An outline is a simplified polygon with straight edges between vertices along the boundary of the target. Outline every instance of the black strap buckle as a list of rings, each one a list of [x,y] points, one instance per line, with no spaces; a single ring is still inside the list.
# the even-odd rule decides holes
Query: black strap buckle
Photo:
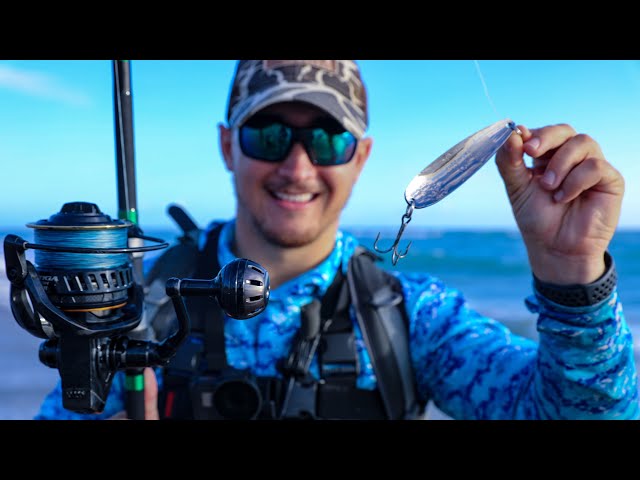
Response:
[[[294,378],[290,379],[282,408],[280,418],[285,419],[316,419],[316,404],[318,384],[312,379],[308,379],[311,381],[296,381]]]
[[[279,369],[286,378],[292,377],[299,378],[304,377],[307,373],[310,362],[309,356],[313,355],[315,348],[313,348],[314,343],[317,343],[315,338],[310,340],[301,338],[297,338],[294,343],[297,347],[292,350],[286,359],[280,364]]]

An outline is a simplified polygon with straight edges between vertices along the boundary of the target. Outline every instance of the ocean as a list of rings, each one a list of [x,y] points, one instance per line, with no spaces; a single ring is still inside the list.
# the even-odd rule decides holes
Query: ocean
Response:
[[[525,247],[518,231],[475,231],[420,229],[409,226],[399,248],[412,241],[408,256],[392,267],[390,254],[383,255],[385,267],[407,272],[426,271],[438,277],[448,285],[463,292],[470,306],[480,313],[500,321],[515,333],[535,339],[537,335],[535,327],[536,315],[529,313],[524,304],[525,297],[531,294],[531,276]],[[42,399],[58,380],[58,372],[41,364],[38,359],[38,348],[42,340],[34,337],[17,325],[9,310],[9,283],[6,277],[3,254],[0,266],[0,419],[30,419],[35,414]],[[633,332],[637,364],[640,365],[640,231],[618,230],[609,246],[615,260],[619,276],[618,290],[627,320]],[[380,247],[390,246],[396,234],[397,228],[345,227],[367,247],[372,249],[377,232],[381,233]],[[177,236],[179,231],[169,229],[161,230],[145,229],[145,233],[172,242]],[[17,234],[29,241],[33,240],[32,230],[22,228],[0,228],[1,239],[9,233]],[[434,409],[433,418],[444,418]],[[151,257],[159,253],[152,252],[145,255]]]

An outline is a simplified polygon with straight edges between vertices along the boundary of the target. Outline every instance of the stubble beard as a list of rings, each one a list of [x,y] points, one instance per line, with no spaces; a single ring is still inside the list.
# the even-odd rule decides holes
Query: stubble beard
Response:
[[[252,216],[252,222],[255,228],[267,242],[274,246],[285,248],[297,248],[304,247],[312,243],[318,238],[320,232],[315,229],[306,228],[305,230],[298,230],[294,231],[272,228],[268,224]]]
[[[290,228],[274,225],[270,222],[267,214],[266,218],[256,214],[245,207],[240,207],[238,213],[242,212],[243,216],[248,219],[251,226],[251,230],[269,244],[281,248],[299,248],[307,246],[311,244],[319,238],[334,222],[329,222],[318,219],[318,222],[305,222],[305,227]]]
[[[316,222],[309,222],[304,229],[299,228],[289,229],[270,224],[269,218],[268,214],[263,217],[245,206],[251,203],[244,201],[239,191],[238,187],[234,182],[234,187],[236,192],[237,206],[237,215],[243,215],[250,225],[252,231],[268,243],[279,248],[299,248],[307,246],[311,244],[319,238],[326,230],[339,221],[340,214],[346,205],[348,198],[335,215],[330,215],[331,219],[320,219]]]

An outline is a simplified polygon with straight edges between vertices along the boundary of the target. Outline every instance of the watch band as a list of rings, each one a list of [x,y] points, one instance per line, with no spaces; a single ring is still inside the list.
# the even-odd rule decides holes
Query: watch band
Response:
[[[537,292],[552,302],[571,307],[581,307],[594,305],[609,297],[611,293],[617,285],[617,275],[614,262],[612,256],[606,251],[604,255],[605,265],[605,273],[595,281],[589,284],[560,285],[551,283],[543,282],[533,275],[534,281],[534,286]]]

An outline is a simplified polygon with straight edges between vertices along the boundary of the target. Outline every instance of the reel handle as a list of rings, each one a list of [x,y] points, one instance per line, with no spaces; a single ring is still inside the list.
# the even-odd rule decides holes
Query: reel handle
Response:
[[[263,311],[267,306],[270,292],[269,285],[269,276],[267,271],[257,263],[247,259],[241,258],[233,261],[224,266],[215,278],[210,280],[169,278],[166,283],[166,294],[173,299],[185,296],[207,296],[214,297],[228,316],[237,319],[246,319],[254,317]]]

